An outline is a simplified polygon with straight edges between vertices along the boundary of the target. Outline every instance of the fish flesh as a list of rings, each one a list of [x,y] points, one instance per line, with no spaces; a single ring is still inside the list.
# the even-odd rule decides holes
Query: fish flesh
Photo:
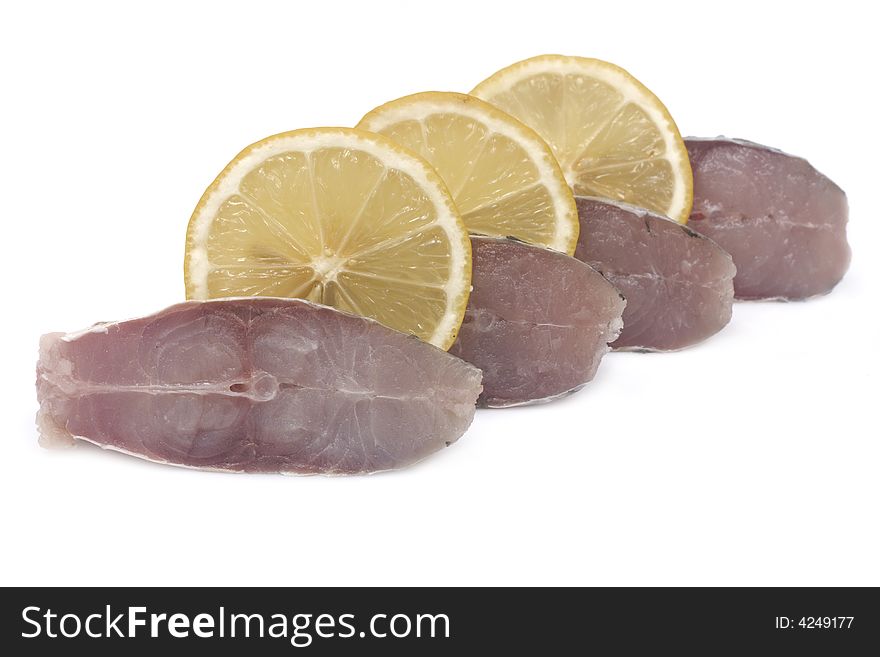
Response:
[[[471,423],[480,389],[480,370],[436,347],[367,319],[299,299],[245,298],[186,302],[141,319],[99,324],[75,334],[52,333],[42,336],[37,370],[38,426],[45,446],[82,440],[156,462],[211,470],[308,474],[362,474],[404,467],[456,441]]]
[[[618,291],[589,266],[565,254],[512,239],[472,236],[473,288],[459,335],[449,352],[475,365],[483,371],[483,391],[477,404],[484,407],[508,407],[551,400],[577,390],[593,378],[601,360],[620,330],[625,301]]]
[[[734,283],[736,297],[740,299],[766,299],[797,300],[827,293],[841,280],[848,268],[851,256],[846,234],[848,203],[844,191],[803,159],[753,142],[720,137],[713,139],[689,138],[685,140],[694,175],[694,203],[688,225],[714,240],[731,254],[738,270]]]
[[[473,288],[458,337],[449,352],[477,366],[483,372],[483,391],[478,401],[478,406],[499,408],[549,401],[575,391],[593,379],[603,356],[620,331],[625,300],[615,288],[589,266],[565,254],[510,238],[472,236]]]
[[[698,343],[717,333],[730,321],[732,314],[734,265],[730,255],[711,240],[665,217],[637,207],[605,199],[576,197],[581,229],[575,256],[601,272],[627,299],[621,334],[611,346],[615,349],[654,351],[678,350]]]

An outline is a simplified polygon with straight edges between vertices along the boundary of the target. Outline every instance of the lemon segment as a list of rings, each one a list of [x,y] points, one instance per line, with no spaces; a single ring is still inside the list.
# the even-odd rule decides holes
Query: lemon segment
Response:
[[[606,197],[643,207],[685,224],[690,212],[693,194],[693,180],[687,153],[678,129],[668,111],[654,94],[622,68],[601,60],[557,55],[545,55],[522,61],[499,71],[475,87],[471,93],[499,107],[532,128],[545,139],[558,159],[566,179],[577,195]]]
[[[448,92],[425,92],[397,99],[372,110],[358,123],[358,128],[382,134],[418,154],[431,163],[446,184],[469,231],[489,236],[512,237],[572,254],[577,244],[579,225],[574,198],[552,151],[536,132],[489,104],[470,95]]]
[[[184,268],[187,298],[198,299],[243,296],[270,296],[303,298],[375,319],[394,329],[413,334],[444,349],[452,346],[463,318],[471,283],[470,244],[467,231],[445,186],[428,163],[382,136],[347,128],[317,128],[278,134],[248,147],[229,164],[206,191],[195,210],[188,227]]]

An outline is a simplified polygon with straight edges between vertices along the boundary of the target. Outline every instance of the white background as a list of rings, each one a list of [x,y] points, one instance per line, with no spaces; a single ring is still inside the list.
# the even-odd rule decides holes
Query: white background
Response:
[[[207,584],[304,585],[309,584],[880,585],[880,451],[877,426],[878,370],[878,114],[876,25],[856,2],[824,3],[512,2],[247,2],[60,3],[5,3],[0,18],[0,135],[3,283],[2,359],[3,473],[0,479],[0,584]],[[273,132],[318,125],[353,125],[374,105],[421,90],[467,90],[497,69],[545,51],[600,57],[625,66],[664,100],[685,135],[745,137],[805,156],[849,192],[854,260],[848,276],[830,296],[805,303],[737,304],[731,326],[699,348],[666,355],[610,354],[587,389],[553,405],[478,413],[471,430],[455,446],[406,471],[361,478],[233,476],[164,467],[86,447],[51,453],[36,445],[34,372],[39,334],[150,313],[183,298],[182,258],[186,223],[205,186],[242,147]]]

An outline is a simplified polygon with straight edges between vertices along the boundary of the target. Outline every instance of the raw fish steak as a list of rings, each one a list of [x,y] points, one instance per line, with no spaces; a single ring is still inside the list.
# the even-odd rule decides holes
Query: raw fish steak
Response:
[[[513,240],[472,236],[473,288],[459,335],[450,351],[483,370],[483,391],[479,401],[480,406],[505,407],[550,400],[578,389],[594,377],[601,359],[620,330],[624,300],[615,288],[589,266],[565,254]]]
[[[802,299],[829,292],[842,278],[849,266],[850,252],[846,236],[848,207],[846,195],[836,184],[813,168],[806,160],[751,142],[727,138],[707,139],[687,138],[686,143],[694,174],[694,202],[689,225],[714,240],[731,254],[737,267],[734,283],[736,297],[743,299]]]
[[[395,469],[412,463],[457,440],[470,425],[481,386],[478,369],[414,337],[399,333],[372,321],[297,299],[248,298],[183,303],[142,319],[96,325],[76,334],[52,333],[41,337],[37,384],[40,407],[37,419],[43,445],[79,439],[149,460],[196,468],[242,472],[353,474]]]
[[[623,316],[624,328],[612,348],[657,351],[682,349],[702,341],[718,332],[730,321],[732,313],[734,266],[730,256],[712,241],[673,221],[640,208],[604,199],[575,197],[582,227],[575,256],[601,272],[628,300]]]

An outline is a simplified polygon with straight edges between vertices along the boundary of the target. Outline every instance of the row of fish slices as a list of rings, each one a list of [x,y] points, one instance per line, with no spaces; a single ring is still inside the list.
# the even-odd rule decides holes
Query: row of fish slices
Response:
[[[152,460],[194,467],[226,470],[341,473],[368,472],[403,466],[455,441],[470,423],[477,394],[481,393],[479,371],[419,341],[405,339],[374,322],[296,300],[246,299],[185,304],[144,319],[101,326],[75,335],[51,334],[43,339],[38,369],[39,425],[44,442],[64,442],[79,438]],[[728,322],[734,270],[726,253],[711,241],[682,226],[648,212],[606,200],[578,198],[582,235],[576,255],[598,269],[628,296],[628,303],[589,267],[566,255],[508,240],[473,237],[475,287],[461,333],[451,351],[483,369],[482,405],[507,406],[554,398],[579,387],[592,378],[609,341],[619,348],[674,349],[704,339]],[[691,141],[696,181],[695,223],[714,233],[738,255],[740,296],[799,298],[827,292],[842,277],[850,258],[845,236],[846,198],[840,189],[800,159],[736,140]],[[363,359],[336,359],[312,347],[328,342],[355,346],[367,336],[373,352],[388,358],[368,368],[399,387],[389,393],[366,370],[353,372],[338,363],[364,363]],[[363,408],[378,391],[391,400],[366,423],[339,427],[325,413],[339,405]],[[249,335],[233,318],[245,312],[258,317],[269,309],[276,325],[249,355],[240,340]],[[262,358],[266,370],[283,363],[281,371],[254,378],[246,359]],[[165,382],[145,396],[138,392],[140,371]],[[424,371],[412,364],[424,363],[443,377],[404,381],[407,373]],[[429,431],[412,441],[416,416],[436,418]],[[231,353],[239,355],[230,370],[206,371]],[[325,372],[323,380],[302,385],[309,372]],[[374,451],[358,449],[368,428]],[[241,430],[247,419],[260,436]],[[776,262],[782,269],[768,275],[767,263]],[[284,381],[285,373],[300,372],[294,383]],[[350,380],[360,378],[361,388],[349,390]],[[226,380],[238,367],[241,380]],[[616,342],[622,312],[625,325]],[[198,333],[199,326],[212,328],[207,335]],[[138,363],[136,372],[121,363]],[[213,380],[217,391],[203,384]]]
[[[511,240],[473,237],[474,289],[461,333],[451,352],[479,366],[482,374],[460,360],[367,320],[295,300],[242,299],[185,304],[141,320],[104,325],[75,335],[51,334],[43,338],[38,372],[39,424],[43,442],[69,442],[75,437],[152,460],[193,467],[239,471],[354,473],[401,467],[455,441],[470,424],[477,395],[484,406],[507,406],[555,398],[579,387],[592,378],[609,342],[620,348],[675,349],[706,338],[729,321],[734,269],[729,256],[710,240],[655,214],[604,199],[577,199],[582,230],[576,256],[594,266],[627,295],[629,303],[587,265],[565,255]],[[750,298],[802,298],[828,292],[842,277],[850,260],[846,236],[846,197],[840,189],[801,159],[737,140],[691,140],[696,186],[694,221],[737,255],[737,294]],[[364,368],[365,359],[339,357],[365,341],[380,360]],[[244,346],[252,331],[265,336],[249,353]],[[339,407],[352,409],[346,424],[338,425]],[[140,390],[146,372],[153,388],[145,397]],[[317,347],[329,343],[344,346],[342,353]],[[370,410],[368,422],[354,422],[366,407]],[[432,417],[430,428],[415,420]],[[616,340],[623,312],[624,330]],[[252,318],[244,328],[243,313]]]
[[[848,212],[845,192],[802,158],[740,139],[686,139],[694,176],[695,198],[689,227],[648,211],[606,199],[576,197],[581,230],[575,257],[601,273],[627,300],[616,306],[593,285],[568,290],[558,282],[579,268],[563,256],[539,256],[535,247],[506,244],[504,258],[497,257],[498,247],[474,245],[474,291],[460,339],[452,351],[483,369],[485,390],[480,401],[487,406],[504,406],[549,400],[577,389],[592,379],[609,342],[614,349],[661,351],[682,349],[706,340],[730,323],[734,298],[801,300],[829,292],[843,277],[851,259],[846,234]],[[591,364],[572,370],[572,361]],[[547,339],[552,331],[558,339]]]

